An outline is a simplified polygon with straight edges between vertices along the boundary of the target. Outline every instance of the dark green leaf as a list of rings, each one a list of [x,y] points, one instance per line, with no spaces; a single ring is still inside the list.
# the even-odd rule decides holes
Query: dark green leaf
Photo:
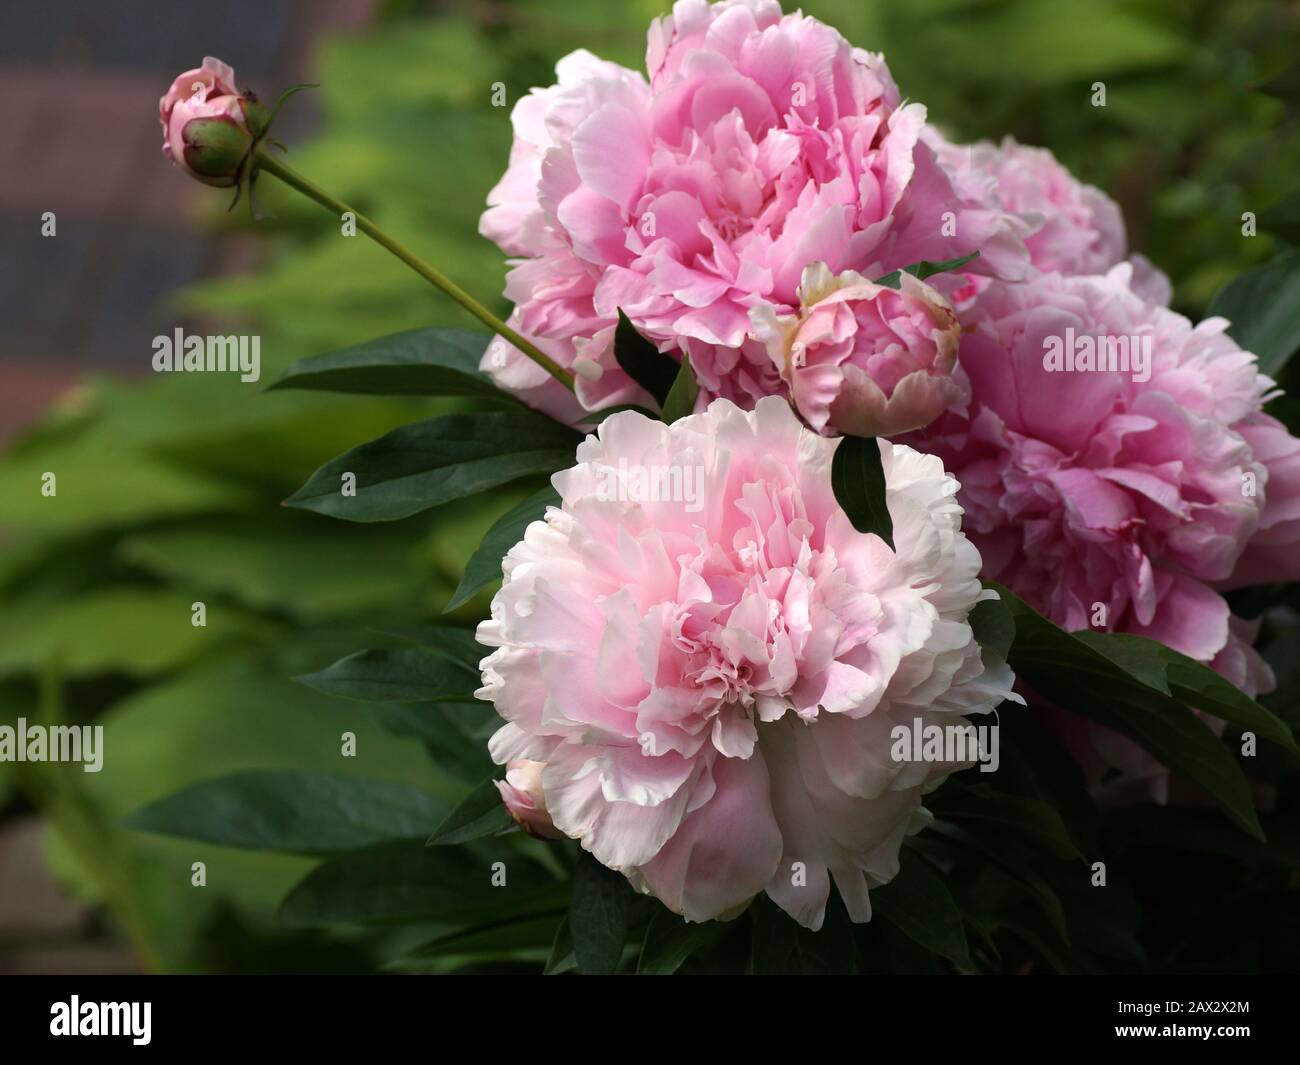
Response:
[[[998,708],[1000,727],[1000,772],[1017,775],[1025,781],[1025,788],[1053,806],[1060,814],[1078,848],[1085,854],[1096,853],[1097,810],[1085,784],[1083,773],[1078,763],[1034,710],[1007,701]]]
[[[489,650],[483,645],[478,643],[474,629],[451,625],[431,625],[410,627],[377,629],[382,633],[413,644],[462,667],[466,671],[477,676],[479,672],[479,663]]]
[[[1232,820],[1257,838],[1263,838],[1248,781],[1224,744],[1199,717],[1179,701],[1141,682],[1084,641],[1060,629],[1003,587],[995,585],[1016,621],[1016,635],[1009,660],[1016,673],[1037,692],[1055,704],[1131,737],[1169,768],[1188,777],[1206,790]]]
[[[422,702],[427,701],[471,703],[475,701],[474,692],[481,682],[479,675],[437,653],[427,650],[368,649],[351,655],[318,672],[294,678],[323,694],[362,701]]]
[[[649,924],[638,961],[637,975],[672,975],[695,952],[707,947],[722,935],[726,927],[717,922],[692,923],[662,907],[657,909]]]
[[[459,585],[443,612],[452,611],[467,601],[482,588],[502,577],[502,561],[508,550],[523,539],[524,532],[531,522],[543,519],[548,506],[560,506],[560,496],[550,485],[524,500],[501,516],[486,533],[481,544],[468,561]]]
[[[500,920],[516,915],[547,913],[563,905],[568,886],[550,878],[526,857],[497,843],[497,850],[479,850],[480,844],[456,848],[429,848],[421,841],[387,844],[341,854],[317,867],[288,894],[281,907],[282,920],[297,927],[336,923],[374,923],[422,920],[461,922]],[[493,862],[504,863],[506,886],[493,886]]]
[[[404,426],[339,456],[317,470],[285,504],[345,519],[364,522],[400,519],[448,501],[470,496],[530,474],[547,473],[572,465],[579,434],[548,418],[529,411],[445,415]],[[355,475],[356,495],[343,495],[344,474]]]
[[[497,958],[545,948],[553,942],[562,912],[497,922],[440,937],[417,948],[403,957],[403,962],[451,956],[461,956],[479,958]]]
[[[514,822],[503,803],[500,793],[493,779],[489,778],[468,794],[446,817],[437,827],[427,841],[428,846],[453,845],[496,834],[513,826]]]
[[[1298,748],[1290,729],[1280,720],[1209,667],[1156,641],[1136,635],[1082,631],[1074,635],[1132,676],[1163,694],[1170,695],[1242,729],[1252,731],[1294,751]]]
[[[754,923],[751,945],[750,972],[756,975],[840,974],[852,972],[856,957],[856,946],[847,916],[837,894],[833,892],[828,900],[822,927],[815,931],[802,927],[764,895],[751,905]]]
[[[1083,860],[1084,856],[1075,845],[1058,812],[1045,802],[1033,798],[996,792],[984,785],[968,785],[953,779],[932,804],[935,813],[955,823],[969,823],[974,827],[982,826],[996,833],[1015,832],[1027,841],[1061,859]]]
[[[937,818],[914,845],[928,853],[934,847],[956,848],[975,856],[980,862],[991,867],[1022,896],[1033,902],[1046,918],[1064,945],[1069,946],[1070,937],[1064,908],[1058,895],[1042,874],[1041,859],[1046,857],[1053,862],[1057,860],[1021,844],[1013,837],[995,832],[978,832],[970,830],[975,826],[962,826]]]
[[[391,732],[422,741],[435,764],[453,776],[467,782],[479,780],[496,771],[486,745],[501,723],[489,704],[478,702],[473,704],[451,703],[399,703],[385,702],[372,704],[382,725]]]
[[[1228,332],[1239,345],[1258,356],[1260,371],[1275,377],[1300,346],[1300,249],[1293,249],[1235,278],[1214,297],[1206,316],[1222,316],[1232,322]]]
[[[989,652],[996,660],[1005,661],[1013,642],[1015,633],[1015,622],[1007,605],[1000,598],[979,601],[969,615],[969,622],[976,640],[982,650]]]
[[[901,286],[901,273],[905,272],[923,280],[935,274],[959,269],[979,256],[978,251],[965,256],[938,262],[923,260],[905,267],[901,271],[895,270],[877,279],[874,283],[896,289]]]
[[[659,351],[655,345],[640,334],[620,308],[615,334],[614,353],[619,366],[662,407],[666,400],[678,375],[679,367],[677,360]]]
[[[549,956],[543,971],[543,975],[557,975],[573,971],[579,966],[574,951],[569,925],[569,918],[565,916],[556,930]]]
[[[312,772],[248,771],[199,782],[147,805],[126,818],[126,826],[135,830],[201,840],[225,846],[296,853],[323,853],[353,849],[391,840],[421,838],[448,813],[447,802],[422,790],[388,781]]]
[[[627,412],[637,413],[654,420],[658,420],[660,416],[642,407],[632,404],[620,404],[593,412],[585,418],[582,424],[592,426],[598,425],[612,415]]]
[[[1107,841],[1120,848],[1147,848],[1219,855],[1252,865],[1261,865],[1300,870],[1300,827],[1279,816],[1265,822],[1268,838],[1266,846],[1235,831],[1214,815],[1194,809],[1143,805],[1124,807],[1108,812],[1102,825]]]
[[[879,536],[893,549],[892,520],[887,507],[885,482],[880,445],[876,439],[851,436],[841,437],[833,457],[831,475],[833,490],[837,501],[857,531],[864,533],[873,533]]]
[[[663,404],[662,420],[668,424],[693,413],[700,389],[692,366],[688,356],[683,355],[682,362],[668,394]]]
[[[382,337],[334,352],[302,359],[290,365],[270,389],[304,389],[359,394],[464,396],[504,401],[516,405],[519,401],[497,388],[490,378],[478,368],[489,339],[485,334],[450,328],[423,328]]]
[[[584,853],[574,871],[572,898],[568,921],[568,928],[579,970],[587,974],[611,974],[616,970],[622,955],[628,928],[628,910],[633,893],[625,878]]]
[[[904,850],[898,875],[886,885],[871,890],[870,895],[873,910],[923,948],[948,959],[963,970],[973,969],[961,913],[942,875],[920,853]]]

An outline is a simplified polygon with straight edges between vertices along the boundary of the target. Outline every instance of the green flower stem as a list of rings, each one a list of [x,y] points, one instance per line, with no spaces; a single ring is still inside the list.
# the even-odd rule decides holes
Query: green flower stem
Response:
[[[552,359],[494,315],[448,277],[388,235],[364,214],[326,192],[272,155],[263,144],[256,147],[254,162],[257,169],[270,174],[339,217],[348,212],[354,217],[358,228],[477,318],[492,330],[512,344],[573,392],[575,378]]]

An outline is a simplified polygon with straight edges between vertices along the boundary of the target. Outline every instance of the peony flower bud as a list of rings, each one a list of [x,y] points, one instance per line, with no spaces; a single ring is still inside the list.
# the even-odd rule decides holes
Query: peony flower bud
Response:
[[[891,436],[925,426],[964,395],[961,385],[953,378],[961,329],[952,306],[938,291],[908,273],[902,274],[900,289],[885,287],[851,271],[834,276],[823,262],[805,267],[799,289],[800,313],[781,316],[771,304],[761,304],[750,312],[755,335],[764,343],[801,416],[815,430],[826,435]]]
[[[202,67],[180,74],[160,102],[160,119],[164,134],[163,151],[169,160],[203,183],[219,187],[234,186],[256,138],[265,132],[266,110],[252,94],[237,91],[233,69],[214,57],[205,57]]]
[[[539,838],[558,839],[565,838],[552,824],[546,805],[542,787],[542,772],[546,763],[524,759],[509,761],[505,780],[496,782],[504,803],[512,818],[529,834]]]

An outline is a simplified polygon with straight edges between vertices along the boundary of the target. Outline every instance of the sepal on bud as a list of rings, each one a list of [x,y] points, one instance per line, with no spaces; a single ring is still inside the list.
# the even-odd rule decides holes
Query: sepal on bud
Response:
[[[246,128],[228,115],[208,118],[195,118],[186,123],[181,132],[183,165],[197,180],[215,187],[230,187],[237,184],[255,138]]]

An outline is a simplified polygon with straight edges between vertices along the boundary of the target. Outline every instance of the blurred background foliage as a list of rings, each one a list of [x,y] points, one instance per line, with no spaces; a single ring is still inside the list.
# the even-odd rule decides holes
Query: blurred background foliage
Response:
[[[211,374],[84,387],[0,459],[0,693],[4,715],[104,724],[108,753],[102,773],[0,764],[0,808],[12,815],[38,805],[53,824],[50,861],[81,896],[104,904],[107,934],[127,937],[142,965],[171,971],[364,968],[388,953],[387,933],[290,933],[279,928],[274,908],[310,862],[125,832],[119,820],[139,805],[195,781],[247,768],[353,773],[421,787],[445,803],[482,777],[481,763],[458,756],[430,724],[328,699],[288,680],[378,640],[374,632],[436,620],[483,531],[529,484],[386,526],[352,526],[278,506],[320,464],[354,444],[437,409],[438,403],[284,392],[267,395]],[[1300,199],[1286,199],[1300,172],[1300,6],[1251,0],[1170,3],[1165,0],[808,0],[803,9],[834,24],[856,44],[885,54],[905,96],[926,102],[932,119],[957,139],[1014,137],[1051,148],[1075,173],[1121,201],[1133,244],[1172,276],[1177,308],[1197,317],[1224,283],[1285,246],[1276,235],[1242,236],[1242,212],[1266,213],[1283,239],[1300,229]],[[501,0],[491,3],[388,2],[367,32],[326,41],[317,58],[322,127],[313,141],[290,146],[293,165],[365,212],[502,312],[503,257],[475,232],[486,194],[504,167],[510,140],[508,110],[490,106],[493,83],[504,82],[511,103],[532,86],[552,83],[554,61],[579,46],[633,67],[643,67],[645,25],[663,10],[659,0]],[[236,324],[262,335],[263,383],[294,359],[423,324],[467,325],[456,308],[366,239],[339,239],[338,223],[266,180],[258,193],[277,220],[254,226],[213,193],[212,225],[254,231],[265,248],[261,267],[246,276],[208,280],[187,292],[178,311],[191,319]],[[58,472],[57,505],[30,490],[45,470]],[[468,626],[486,611],[483,594],[451,615]],[[1295,685],[1272,702],[1296,724]],[[190,887],[191,862],[207,863],[207,889]],[[342,733],[357,735],[357,758],[340,757]],[[191,603],[206,603],[207,627],[190,626]],[[1106,107],[1091,106],[1095,81],[1106,83]],[[1298,942],[1294,915],[1276,947]]]

